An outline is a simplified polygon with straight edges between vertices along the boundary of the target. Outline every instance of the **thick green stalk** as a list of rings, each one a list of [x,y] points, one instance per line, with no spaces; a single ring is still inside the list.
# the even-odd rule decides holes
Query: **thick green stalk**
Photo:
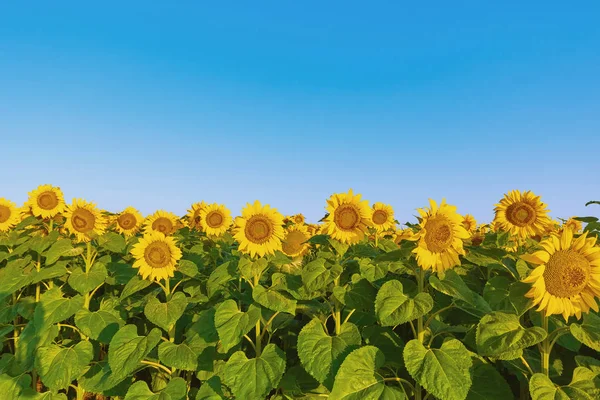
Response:
[[[550,348],[548,328],[548,317],[545,313],[542,317],[542,326],[545,331],[547,335],[541,345],[542,373],[549,377],[549,370]]]
[[[421,315],[417,321],[417,337],[418,341],[422,344],[424,343],[424,333],[425,333],[423,321],[423,317]],[[422,293],[424,290],[424,278],[425,272],[420,268],[416,270],[416,274],[418,287],[418,293]],[[422,396],[421,395],[422,389],[420,384],[417,381],[415,384],[415,400],[421,400]]]
[[[259,319],[256,324],[255,329],[255,335],[256,339],[255,345],[256,355],[257,359],[261,355],[262,351],[262,343],[261,324],[260,319]],[[258,286],[260,278],[260,276],[259,275],[255,275],[253,281],[254,287]]]

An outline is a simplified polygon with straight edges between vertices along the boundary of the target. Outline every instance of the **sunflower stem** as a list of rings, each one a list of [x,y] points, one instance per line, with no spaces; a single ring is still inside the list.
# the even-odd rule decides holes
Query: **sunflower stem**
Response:
[[[39,281],[36,285],[35,301],[37,304],[40,300],[40,296],[41,290],[40,292],[41,287]],[[38,254],[38,259],[36,265],[36,270],[38,273],[39,274],[41,270],[41,255]]]
[[[542,352],[541,356],[542,366],[541,364],[542,369],[542,373],[549,377],[549,367],[550,351],[550,347],[548,337],[548,316],[545,312],[542,317],[542,327],[547,334],[546,338],[543,340],[541,348]]]
[[[255,345],[256,355],[257,359],[261,355],[262,351],[262,343],[261,324],[260,317],[256,324],[255,329],[255,339],[256,341]],[[260,278],[260,277],[259,273],[253,277],[253,281],[254,287],[258,286]]]
[[[425,333],[423,321],[423,316],[420,316],[417,320],[417,339],[422,345],[424,342],[424,333]],[[418,295],[424,291],[424,272],[420,267],[415,271],[416,273],[418,288]],[[415,384],[415,400],[421,400],[422,396],[421,392],[422,392],[421,386],[417,381]]]

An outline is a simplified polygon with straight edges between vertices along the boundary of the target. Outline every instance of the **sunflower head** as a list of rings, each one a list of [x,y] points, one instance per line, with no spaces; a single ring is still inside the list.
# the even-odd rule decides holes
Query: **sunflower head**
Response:
[[[576,217],[572,217],[563,224],[563,228],[567,229],[571,229],[574,233],[579,233],[582,231],[583,227],[581,221],[574,219]]]
[[[16,204],[9,200],[4,198],[0,198],[0,232],[5,232],[11,229],[21,221],[21,214],[19,209]]]
[[[300,224],[296,225],[292,225],[286,229],[282,243],[282,252],[292,258],[302,257],[310,250],[310,243],[305,243],[311,238],[306,225]]]
[[[138,273],[145,279],[156,281],[173,277],[177,262],[181,259],[182,253],[173,237],[165,236],[162,232],[156,231],[149,231],[132,247],[131,252],[135,259],[133,267],[139,269]]]
[[[299,213],[291,217],[292,222],[295,224],[304,224],[305,222],[305,218],[303,214]]]
[[[419,235],[414,233],[412,229],[408,228],[404,228],[406,229],[397,229],[395,233],[392,234],[392,239],[396,244],[400,244],[402,241],[406,240],[413,241],[418,240],[419,236]]]
[[[522,193],[516,190],[510,192],[496,205],[494,222],[496,222],[501,230],[507,231],[521,239],[533,236],[537,234],[543,235],[546,231],[547,227],[550,223],[550,219],[547,215],[548,211],[545,204],[541,202],[539,196],[535,196],[532,192],[528,191]]]
[[[462,222],[463,227],[469,232],[472,233],[476,231],[477,223],[474,217],[470,214],[465,214],[464,218]]]
[[[234,238],[239,242],[239,250],[243,253],[249,254],[253,257],[258,256],[262,257],[267,254],[274,254],[276,250],[281,250],[282,246],[282,240],[284,236],[283,223],[283,215],[279,213],[276,209],[270,207],[268,204],[263,206],[258,200],[253,204],[248,204],[242,211],[242,215],[235,220],[236,225]]]
[[[178,225],[178,217],[173,213],[162,210],[158,210],[153,214],[147,217],[144,226],[144,233],[148,233],[151,231],[155,231],[163,233],[167,236],[171,235],[177,231]]]
[[[45,218],[51,218],[59,213],[63,212],[66,207],[63,194],[60,188],[45,184],[46,185],[41,185],[36,189],[29,193],[27,204],[31,209],[32,213],[37,217]]]
[[[378,202],[373,205],[372,209],[371,220],[371,224],[378,232],[382,232],[387,230],[393,227],[395,223],[394,216],[394,212],[392,206]]]
[[[108,222],[104,216],[96,206],[95,203],[88,202],[82,199],[73,199],[72,204],[68,206],[64,216],[66,220],[64,226],[70,233],[75,235],[78,242],[88,242],[96,236],[102,235],[105,232]]]
[[[201,210],[199,215],[200,219],[200,225],[203,231],[208,235],[214,237],[220,237],[228,230],[231,225],[232,221],[230,210],[223,205],[214,203],[205,207]]]
[[[371,221],[372,210],[366,200],[361,200],[361,194],[354,195],[351,188],[347,193],[333,194],[327,201],[327,208],[328,215],[324,218],[324,222],[322,226],[321,233],[329,234],[334,239],[346,244],[354,244],[360,242],[365,236],[369,226],[372,226]]]
[[[436,272],[442,272],[455,266],[460,264],[459,255],[464,255],[463,239],[469,239],[469,234],[462,224],[464,218],[460,215],[456,213],[456,207],[446,204],[444,198],[439,207],[435,201],[430,199],[430,207],[417,210],[421,216],[420,231],[416,234],[418,238],[418,245],[413,251],[416,255],[417,262],[420,267],[424,269],[432,269]]]
[[[532,288],[524,295],[533,300],[534,305],[538,305],[538,311],[544,311],[546,315],[562,314],[565,320],[574,315],[579,319],[582,313],[588,313],[590,308],[597,312],[599,311],[596,298],[600,297],[600,247],[596,246],[596,237],[587,238],[587,231],[575,239],[572,229],[564,229],[560,236],[552,235],[541,243],[543,249],[520,257],[524,260],[537,266],[523,282],[532,283]]]
[[[200,215],[201,211],[208,205],[203,201],[201,202],[197,202],[191,205],[191,207],[188,211],[187,215],[187,223],[190,229],[193,229],[198,231],[202,231],[202,227],[200,223],[201,219]]]
[[[139,231],[144,220],[140,212],[136,209],[132,207],[128,207],[120,213],[111,217],[118,232],[126,236],[133,236]]]

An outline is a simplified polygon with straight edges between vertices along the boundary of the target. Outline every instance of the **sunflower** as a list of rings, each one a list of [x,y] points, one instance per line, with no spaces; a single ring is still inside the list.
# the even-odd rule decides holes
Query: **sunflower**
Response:
[[[580,233],[582,230],[582,222],[574,219],[576,217],[572,217],[563,224],[563,228],[567,228],[571,229],[574,233]]]
[[[140,229],[143,219],[141,213],[136,209],[132,207],[128,207],[117,215],[113,216],[112,218],[115,224],[117,231],[121,234],[125,235],[126,237],[130,236],[134,236]]]
[[[177,262],[182,256],[182,252],[177,246],[176,240],[172,237],[166,236],[160,231],[149,231],[132,247],[131,253],[136,260],[133,264],[133,268],[139,268],[138,273],[145,279],[156,281],[173,277]]]
[[[468,239],[470,235],[462,224],[463,220],[462,216],[456,213],[456,206],[446,204],[444,198],[438,209],[437,203],[430,198],[430,209],[417,209],[422,218],[420,224],[421,230],[415,234],[418,238],[418,245],[413,251],[416,255],[417,262],[422,269],[432,269],[436,272],[442,272],[460,264],[459,255],[465,255],[462,239]]]
[[[321,233],[329,234],[333,238],[347,244],[353,244],[357,243],[364,238],[368,227],[371,226],[371,216],[372,212],[367,200],[361,201],[361,194],[354,195],[351,188],[348,193],[333,194],[327,201],[328,205],[326,207],[328,214],[324,219],[324,223],[321,229]]]
[[[187,223],[190,229],[194,229],[198,231],[202,231],[202,227],[200,223],[201,219],[200,215],[201,211],[208,205],[203,201],[192,204],[191,208],[188,210],[187,217]]]
[[[464,218],[462,222],[463,227],[470,233],[472,233],[476,231],[477,223],[474,217],[470,214],[465,214]]]
[[[208,235],[218,237],[224,234],[228,229],[232,222],[231,211],[224,206],[214,203],[201,209],[199,216],[200,225],[203,231]]]
[[[262,256],[269,254],[274,254],[276,250],[281,250],[282,246],[281,240],[284,238],[283,221],[283,215],[273,208],[268,205],[262,206],[258,199],[253,205],[249,204],[243,209],[241,217],[236,217],[236,225],[234,238],[239,242],[239,251],[249,254],[253,257],[257,255]]]
[[[144,233],[148,233],[154,231],[161,232],[167,236],[173,234],[177,230],[178,224],[178,217],[173,213],[162,210],[158,210],[153,214],[147,217],[144,226]]]
[[[108,224],[108,222],[94,203],[86,201],[82,199],[73,199],[73,203],[67,208],[64,214],[66,220],[64,226],[71,234],[75,234],[78,242],[89,242],[94,236],[98,236],[103,234]]]
[[[392,206],[378,202],[373,205],[372,210],[371,219],[372,227],[373,225],[378,232],[382,232],[387,230],[393,227],[395,223],[394,216],[394,212]]]
[[[300,224],[302,225],[293,225],[286,229],[282,244],[282,251],[290,257],[295,258],[304,256],[310,250],[310,244],[305,242],[309,240],[311,236],[306,225]]]
[[[53,187],[47,184],[45,185],[41,185],[36,189],[29,193],[29,197],[26,204],[27,206],[31,207],[32,212],[36,217],[49,218],[53,217],[59,213],[63,212],[66,207],[63,194],[59,187]]]
[[[305,222],[305,218],[303,214],[299,213],[291,217],[292,222],[296,224],[304,224]]]
[[[412,241],[418,240],[419,236],[414,233],[412,229],[408,228],[404,229],[397,229],[392,235],[392,239],[396,244],[400,244],[403,240],[407,240]]]
[[[538,265],[523,282],[531,283],[532,287],[524,296],[533,299],[533,304],[539,306],[537,311],[545,310],[545,315],[560,314],[567,320],[569,316],[575,315],[579,320],[582,312],[587,313],[591,308],[598,313],[599,309],[595,298],[600,297],[600,247],[595,245],[597,238],[593,237],[587,238],[587,232],[574,239],[572,229],[564,229],[561,235],[552,235],[541,243],[543,249],[520,257],[527,262]]]
[[[479,226],[472,235],[471,238],[471,245],[475,246],[479,246],[483,241],[485,238],[486,233],[490,231],[490,227],[487,223],[483,225]],[[463,222],[463,227],[464,225],[464,220]]]
[[[21,221],[21,217],[19,208],[11,201],[4,198],[0,198],[0,232],[6,232],[12,228]]]
[[[545,204],[540,201],[540,197],[535,195],[529,191],[522,193],[516,190],[510,192],[496,205],[494,222],[497,222],[502,230],[507,231],[521,239],[534,236],[537,234],[543,235],[550,223],[550,219],[547,215],[548,211]]]

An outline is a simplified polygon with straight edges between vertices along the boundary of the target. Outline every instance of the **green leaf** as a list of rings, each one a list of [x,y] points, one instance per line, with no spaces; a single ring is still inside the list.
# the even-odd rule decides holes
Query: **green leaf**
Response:
[[[453,270],[448,270],[445,273],[444,279],[440,279],[434,275],[430,276],[429,281],[432,287],[442,293],[466,303],[469,307],[465,307],[465,304],[456,301],[456,305],[460,308],[478,317],[480,317],[492,311],[492,310],[488,303],[478,294],[469,289],[460,276]]]
[[[531,285],[523,282],[518,281],[511,284],[509,290],[509,298],[517,315],[520,317],[526,312],[533,307],[533,303],[532,299],[525,297],[525,294],[531,289]]]
[[[247,313],[239,310],[237,304],[234,300],[230,299],[220,304],[217,309],[215,315],[215,324],[224,352],[228,351],[239,343],[245,334],[247,334],[256,324],[260,320],[261,309],[251,304]]]
[[[134,275],[127,283],[123,289],[120,296],[120,300],[122,301],[128,297],[150,286],[153,283],[149,280],[145,280],[138,275]]]
[[[399,387],[386,386],[382,375],[377,372],[385,363],[385,357],[382,351],[373,346],[366,346],[355,350],[346,357],[339,370],[335,378],[335,382],[329,400],[375,400],[379,399],[384,400],[401,400],[407,398],[406,394]]]
[[[499,312],[494,312],[483,317],[477,327],[476,340],[478,353],[482,356],[492,357],[504,360],[509,360],[521,357],[524,349],[541,342],[547,335],[544,329],[539,327],[523,328],[520,323],[519,319],[516,315]]]
[[[222,386],[220,376],[214,376],[202,383],[196,395],[195,400],[221,400],[225,399],[221,386]]]
[[[310,262],[302,269],[301,273],[303,285],[310,291],[318,291],[322,289],[333,280],[331,272],[325,265],[326,260],[319,258]]]
[[[31,271],[31,283],[38,283],[47,280],[64,276],[68,272],[66,267],[67,263],[66,261],[61,261],[50,267],[42,267],[39,272],[36,270]]]
[[[108,353],[108,363],[113,373],[118,377],[124,377],[136,370],[140,363],[144,358],[158,343],[161,339],[162,335],[160,330],[156,328],[152,329],[147,336],[137,336],[137,326],[129,324],[120,329],[114,336],[110,343]]]
[[[198,266],[192,261],[183,259],[178,262],[177,267],[177,271],[181,272],[184,275],[190,277],[196,277],[198,274]]]
[[[231,281],[237,278],[237,270],[236,265],[228,261],[218,266],[210,275],[206,285],[209,298],[213,297],[219,292],[227,289],[226,284]]]
[[[267,344],[259,358],[248,359],[243,351],[239,351],[234,353],[226,364],[224,371],[224,378],[225,384],[229,386],[237,399],[252,400],[263,400],[271,390],[277,387],[285,371],[286,361],[285,353],[274,344]]]
[[[590,400],[596,400],[600,395],[600,379],[598,379],[597,374],[586,368],[582,367],[577,367],[574,371],[572,380],[570,385],[557,387],[546,375],[539,373],[534,374],[529,381],[529,388],[532,400],[553,400],[558,399],[563,400],[577,400],[581,399]]]
[[[570,325],[570,332],[579,341],[592,349],[600,352],[600,317],[593,313],[584,314],[583,321],[581,325],[574,323]]]
[[[109,344],[115,334],[125,323],[120,317],[117,312],[113,312],[102,310],[91,312],[86,309],[78,311],[75,315],[75,324],[86,336],[105,344]]]
[[[390,266],[386,263],[375,263],[370,259],[364,258],[359,260],[360,274],[370,282],[373,282],[384,278],[387,274]]]
[[[49,248],[52,244],[56,242],[59,237],[59,231],[53,230],[46,236],[36,236],[32,237],[29,241],[30,249],[35,252],[42,255],[44,251]]]
[[[66,348],[53,344],[38,348],[35,361],[36,368],[42,381],[49,389],[56,390],[67,389],[72,381],[80,377],[84,371],[84,369],[92,360],[94,356],[93,345],[88,341],[82,341],[72,347]]]
[[[34,323],[37,329],[41,330],[48,326],[59,322],[64,321],[72,316],[83,307],[84,299],[80,294],[70,298],[63,298],[61,289],[58,287],[54,287],[46,292],[40,297],[40,301],[36,307],[34,314]]]
[[[125,238],[121,235],[115,232],[108,232],[96,238],[100,247],[109,251],[116,253],[123,253],[125,249],[126,245]]]
[[[453,339],[445,341],[439,349],[431,348],[427,350],[416,338],[406,344],[404,351],[404,360],[406,368],[412,377],[426,390],[438,398],[446,400],[463,400],[467,397],[472,381],[469,371],[472,364],[469,352],[460,341]]]
[[[32,276],[24,273],[23,269],[16,263],[9,262],[4,268],[0,268],[0,301],[26,286],[30,284]]]
[[[297,301],[289,298],[280,292],[272,289],[267,289],[260,285],[253,287],[252,296],[255,301],[262,306],[275,311],[286,312],[295,315]]]
[[[61,257],[72,257],[83,253],[83,248],[81,247],[74,248],[70,239],[59,239],[45,252],[44,256],[46,257],[45,264],[47,266],[54,264]]]
[[[87,273],[80,268],[75,268],[69,277],[68,282],[70,286],[80,294],[85,294],[90,292],[103,283],[108,275],[105,265],[100,262],[95,262]]]
[[[158,350],[158,354],[159,358],[166,366],[175,368],[181,370],[196,371],[198,364],[198,359],[201,353],[206,347],[199,339],[194,341],[189,341],[179,344],[175,344],[171,342],[164,342],[159,345]]]
[[[504,378],[493,365],[485,363],[478,359],[473,359],[474,364],[471,370],[472,385],[467,396],[467,400],[504,400],[514,398],[510,387]]]
[[[401,282],[396,280],[391,280],[383,284],[380,289],[375,300],[375,312],[379,321],[382,326],[393,326],[405,323],[418,318],[429,312],[433,306],[433,300],[429,294],[425,293],[420,293],[412,299],[403,293],[403,287]]]
[[[268,260],[265,258],[259,258],[256,260],[252,260],[246,257],[243,257],[239,259],[238,268],[240,272],[242,277],[248,281],[252,281],[255,276],[260,276],[268,267]]]
[[[38,395],[31,387],[31,376],[27,375],[21,375],[17,377],[12,377],[6,374],[0,374],[0,393],[2,393],[3,398],[18,400],[33,400]]]
[[[181,292],[177,292],[172,295],[170,300],[163,304],[157,297],[151,297],[146,304],[144,309],[144,313],[148,320],[168,332],[182,316],[188,304],[186,295]]]
[[[315,379],[329,388],[333,387],[333,382],[337,372],[347,354],[357,347],[361,345],[361,336],[357,327],[353,324],[348,322],[341,325],[340,334],[335,336],[330,336],[326,331],[321,321],[317,319],[313,319],[299,332],[297,345],[298,355],[303,366]]]
[[[373,325],[364,328],[362,334],[367,344],[372,345],[380,349],[386,356],[386,365],[390,365],[395,368],[399,368],[403,367],[403,351],[405,344],[403,340],[389,327],[382,327],[377,325]]]
[[[30,321],[25,327],[19,336],[17,349],[15,353],[15,362],[18,366],[20,370],[27,371],[33,368],[35,351],[40,347],[50,345],[58,335],[59,329],[56,325],[52,325],[43,329],[36,329],[34,321]]]
[[[164,389],[156,393],[152,392],[145,381],[136,381],[128,390],[124,400],[183,400],[187,398],[187,386],[186,382],[183,378],[178,377],[171,379]]]

